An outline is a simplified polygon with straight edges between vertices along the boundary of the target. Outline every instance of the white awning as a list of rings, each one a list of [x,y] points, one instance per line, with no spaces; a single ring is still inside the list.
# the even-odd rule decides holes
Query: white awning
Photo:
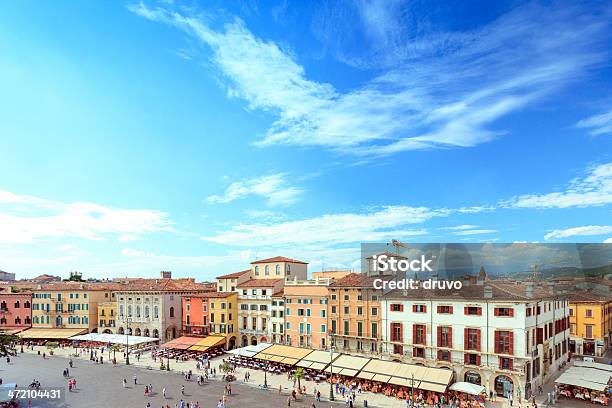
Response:
[[[484,386],[474,384],[467,382],[457,382],[453,384],[448,388],[452,391],[462,392],[473,395],[479,395],[485,392],[486,390]]]
[[[271,346],[272,344],[264,342],[256,345],[251,345],[235,349],[228,351],[228,353],[240,356],[247,357],[252,357]]]
[[[69,340],[82,341],[88,341],[104,343],[119,344],[125,345],[126,343],[131,346],[148,343],[156,342],[160,340],[160,338],[139,336],[127,335],[115,334],[93,333],[87,334],[74,336],[69,338]]]

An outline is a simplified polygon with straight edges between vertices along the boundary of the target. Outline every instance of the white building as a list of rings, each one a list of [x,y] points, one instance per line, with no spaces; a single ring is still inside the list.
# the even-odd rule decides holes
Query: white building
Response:
[[[509,390],[524,397],[529,395],[552,376],[567,359],[569,340],[569,301],[562,295],[556,295],[551,288],[534,287],[532,283],[512,283],[480,280],[477,284],[473,284],[456,291],[396,290],[384,295],[381,304],[383,323],[383,354],[391,359],[437,367],[448,367],[455,371],[455,381],[467,381],[485,386],[487,390],[503,395]]]
[[[270,318],[271,334],[271,343],[282,344],[284,343],[284,335],[285,331],[284,327],[285,323],[285,306],[284,293],[282,289],[272,295],[271,314]]]
[[[271,342],[273,337],[272,334],[271,314],[272,306],[272,295],[279,291],[283,287],[284,279],[252,279],[248,281],[238,285],[238,316],[239,318],[238,325],[240,337],[239,342],[240,346],[255,345],[261,342]]]

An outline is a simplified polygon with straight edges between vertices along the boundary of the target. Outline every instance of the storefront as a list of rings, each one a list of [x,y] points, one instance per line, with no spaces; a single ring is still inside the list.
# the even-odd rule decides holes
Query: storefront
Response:
[[[467,371],[464,376],[464,381],[473,384],[478,385],[482,385],[482,382],[481,377],[479,373],[474,371]]]

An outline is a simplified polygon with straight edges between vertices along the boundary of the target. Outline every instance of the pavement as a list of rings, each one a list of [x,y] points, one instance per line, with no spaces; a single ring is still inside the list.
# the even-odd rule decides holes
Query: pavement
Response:
[[[197,376],[195,361],[180,361],[170,360],[171,371],[159,371],[160,361],[153,362],[149,352],[138,359],[130,354],[130,365],[126,366],[122,353],[116,353],[117,366],[112,365],[108,352],[104,353],[104,364],[97,364],[89,361],[89,352],[75,358],[73,348],[54,349],[54,356],[49,356],[49,350],[43,347],[36,347],[17,356],[8,367],[5,361],[0,362],[0,376],[5,383],[10,382],[26,385],[36,378],[45,386],[66,386],[67,381],[62,377],[62,371],[69,366],[67,359],[72,355],[74,368],[69,371],[77,380],[77,392],[69,393],[64,402],[33,402],[32,407],[144,407],[149,400],[154,408],[181,402],[180,388],[183,383],[186,389],[185,402],[199,401],[201,407],[216,407],[217,401],[223,396],[224,386],[219,375],[202,386],[198,386],[195,381],[185,381],[182,373],[191,370]],[[229,397],[227,408],[240,407],[286,407],[288,395],[294,387],[293,380],[287,379],[287,374],[267,374],[268,390],[264,389],[264,372],[257,370],[249,370],[250,380],[247,384],[243,380],[246,369],[237,367],[236,374],[237,380],[232,383],[233,396]],[[338,407],[345,402],[333,403],[327,400],[329,393],[329,384],[302,380],[301,384],[306,387],[306,394],[299,397],[297,402],[292,402],[292,407],[309,407],[314,402],[316,407]],[[363,407],[366,399],[369,407],[405,408],[405,402],[382,394],[365,393],[357,395],[356,407]],[[581,401],[562,401],[556,402],[555,407],[584,408],[590,405]],[[506,400],[498,397],[496,401],[487,403],[487,407],[502,408],[509,406]],[[537,397],[538,406],[542,407],[548,391],[552,389],[553,381],[544,386],[544,394]],[[153,384],[154,396],[144,397],[144,384]],[[211,367],[218,367],[222,361],[222,357],[211,360]],[[317,389],[321,392],[322,402],[316,402],[313,397]],[[164,400],[160,392],[164,386],[170,399]],[[127,378],[129,388],[123,389],[121,382],[123,378]],[[38,351],[47,353],[46,360],[38,355]],[[138,385],[133,385],[133,375],[138,377]],[[515,400],[514,407],[519,407]],[[279,385],[282,391],[279,395]]]

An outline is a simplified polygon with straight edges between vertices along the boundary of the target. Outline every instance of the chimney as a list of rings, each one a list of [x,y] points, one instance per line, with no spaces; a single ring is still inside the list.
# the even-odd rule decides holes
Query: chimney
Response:
[[[531,298],[533,298],[533,294],[534,284],[533,282],[525,282],[525,291],[526,297]]]
[[[493,297],[493,288],[489,285],[485,285],[484,288],[484,298],[487,299],[492,299]]]
[[[161,271],[160,273],[160,277],[163,279],[172,279],[172,272],[170,271]]]

